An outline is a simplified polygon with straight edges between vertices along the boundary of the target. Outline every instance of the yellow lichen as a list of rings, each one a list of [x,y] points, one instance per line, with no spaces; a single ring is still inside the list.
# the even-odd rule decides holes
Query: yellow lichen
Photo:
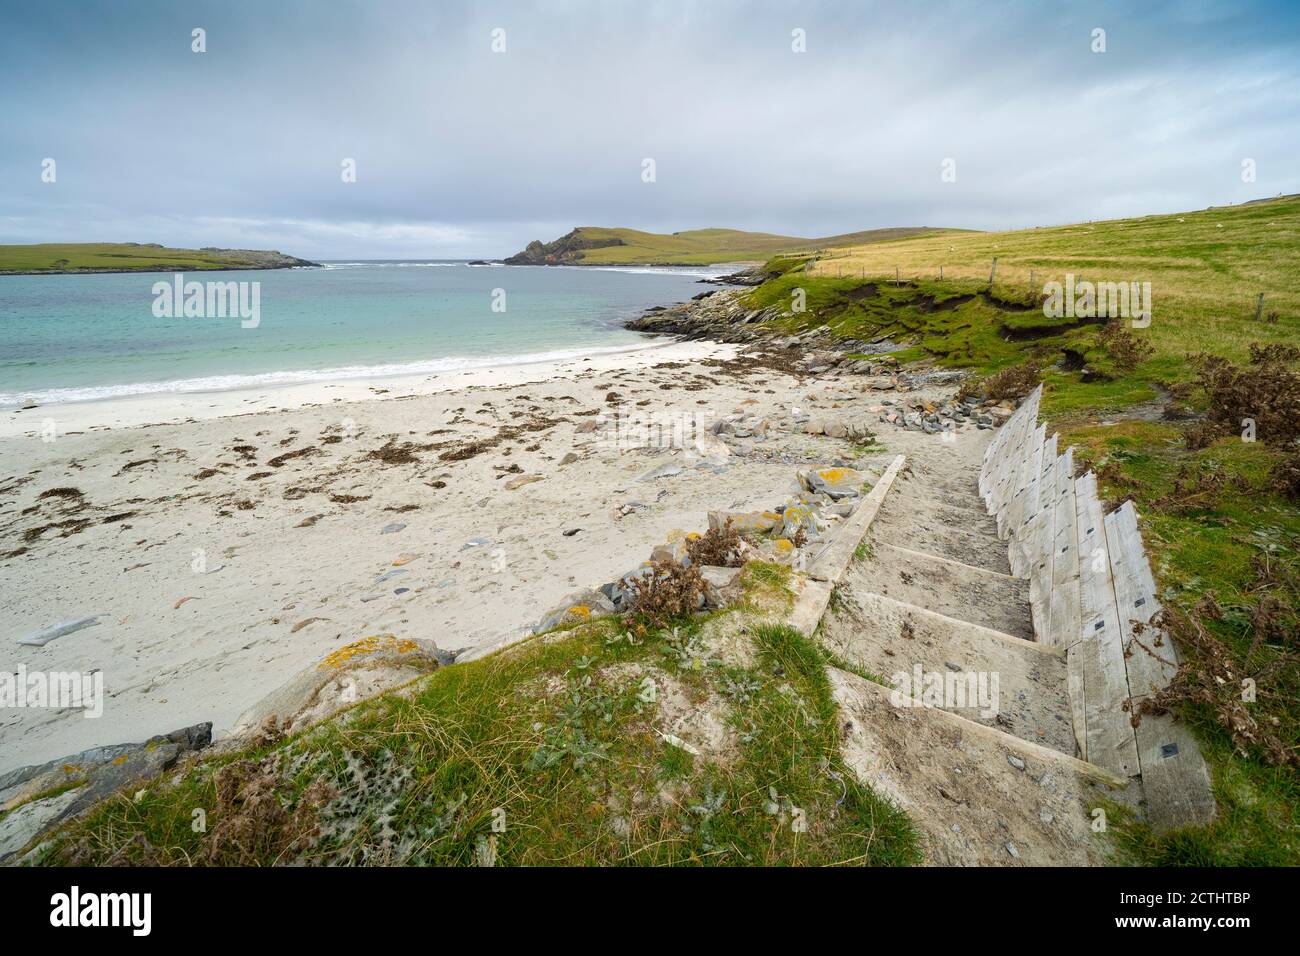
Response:
[[[395,653],[409,653],[419,649],[418,643],[409,639],[399,639],[390,633],[381,635],[371,635],[346,645],[330,653],[319,665],[319,669],[339,669],[355,657],[385,651],[391,651]]]
[[[836,467],[825,469],[816,472],[820,477],[829,483],[836,484],[842,482],[849,476],[849,470],[844,468]]]

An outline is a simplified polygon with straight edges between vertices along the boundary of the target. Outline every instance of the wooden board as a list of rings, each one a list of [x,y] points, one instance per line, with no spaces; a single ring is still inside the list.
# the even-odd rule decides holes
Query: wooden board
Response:
[[[1031,519],[1028,533],[1030,561],[1027,573],[1030,579],[1030,600],[1034,626],[1038,641],[1050,643],[1050,626],[1049,613],[1052,576],[1052,555],[1055,532],[1055,511],[1052,492],[1057,466],[1057,437],[1054,433],[1044,444],[1042,455],[1043,470],[1040,480],[1040,507]]]
[[[1139,636],[1135,635],[1134,622],[1148,623],[1160,610],[1154,580],[1146,558],[1137,524],[1137,514],[1130,501],[1104,518],[1107,544],[1130,691],[1135,698],[1166,688],[1176,672],[1179,660],[1177,652],[1170,642],[1152,629]]]
[[[1067,649],[1067,694],[1071,711],[1071,722],[1079,758],[1091,762],[1088,747],[1086,700],[1086,666],[1084,645],[1078,641]]]
[[[1036,434],[1034,451],[1029,463],[1029,477],[1017,526],[1012,537],[1012,544],[1009,550],[1009,560],[1013,573],[1026,578],[1032,568],[1034,559],[1042,547],[1033,538],[1033,517],[1039,511],[1042,473],[1042,462],[1045,440],[1045,426],[1041,426]]]
[[[1050,631],[1052,644],[1068,646],[1080,634],[1080,604],[1076,506],[1074,498],[1073,449],[1069,447],[1058,460],[1054,478],[1055,490],[1055,508],[1050,613]]]
[[[1036,485],[1041,472],[1041,454],[1042,444],[1045,439],[1045,425],[1039,425],[1027,438],[1023,457],[1018,468],[1014,490],[1006,512],[1006,521],[1009,539],[1014,543],[1023,526],[1030,486]]]
[[[1013,472],[1019,460],[1018,456],[1025,436],[1027,416],[1016,416],[1006,422],[1003,427],[1009,434],[1007,446],[999,452],[990,493],[990,512],[998,518],[999,535],[1004,537],[1003,522],[1003,514],[1010,496],[1010,486],[1013,480]]]
[[[1157,832],[1190,825],[1205,825],[1214,819],[1216,808],[1209,771],[1196,741],[1188,729],[1169,715],[1145,715],[1136,729],[1136,734],[1147,818]]]
[[[1081,747],[1088,759],[1121,776],[1136,776],[1140,771],[1136,740],[1129,715],[1124,709],[1124,703],[1130,696],[1118,613],[1111,575],[1102,509],[1098,496],[1095,474],[1089,472],[1075,481],[1079,549],[1081,630],[1078,639],[1071,647],[1071,662],[1077,658],[1082,679],[1085,737]]]

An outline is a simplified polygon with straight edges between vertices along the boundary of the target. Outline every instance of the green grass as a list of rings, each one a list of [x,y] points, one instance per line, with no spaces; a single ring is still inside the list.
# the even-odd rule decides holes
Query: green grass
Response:
[[[905,814],[858,783],[839,757],[837,715],[821,650],[797,632],[740,610],[681,621],[674,630],[652,631],[609,618],[541,637],[503,653],[437,671],[402,694],[386,694],[297,737],[265,748],[211,758],[192,767],[177,784],[157,780],[138,801],[120,795],[59,834],[42,862],[100,863],[121,849],[128,861],[170,864],[387,863],[472,865],[494,855],[497,865],[902,865],[920,862],[917,836]],[[692,753],[666,738],[662,724],[671,714],[716,713],[727,729],[726,744]],[[261,781],[276,810],[259,817],[253,799],[221,800],[220,780]],[[783,577],[769,567],[751,565],[746,572],[757,589],[777,588]],[[736,657],[716,650],[723,634],[729,642],[742,637],[748,652]],[[324,806],[315,806],[312,795],[323,781],[334,794]],[[297,842],[306,821],[320,830],[309,846]],[[192,826],[196,807],[208,814],[205,833]]]
[[[180,249],[130,243],[78,243],[71,244],[0,245],[0,273],[37,273],[151,271],[195,271],[265,267],[264,263],[277,254],[242,250],[204,250]]]
[[[1036,296],[1048,280],[1062,281],[1067,272],[1092,281],[1149,281],[1152,285],[1153,313],[1151,327],[1137,333],[1157,348],[1149,371],[1180,373],[1187,353],[1204,350],[1241,359],[1248,341],[1295,342],[1300,338],[1300,291],[1293,279],[1300,271],[1300,195],[1265,201],[1182,213],[1012,231],[924,236],[845,249],[819,259],[813,275],[823,279],[848,278],[893,280],[896,268],[903,279],[932,282],[943,267],[948,289],[968,292],[987,288],[992,257],[998,257],[996,292],[1009,298]],[[1265,292],[1265,313],[1278,312],[1277,324],[1255,322],[1256,295]]]
[[[1142,866],[1296,866],[1300,858],[1300,784],[1293,769],[1284,767],[1262,768],[1240,759],[1221,738],[1210,736],[1201,745],[1213,771],[1213,787],[1219,814],[1209,827],[1188,828],[1157,835],[1129,809],[1105,804],[1115,863]]]
[[[768,262],[781,275],[748,293],[748,307],[789,310],[797,288],[806,295],[807,312],[787,314],[771,323],[782,333],[826,326],[843,341],[888,338],[907,347],[891,355],[896,361],[967,370],[978,378],[1031,359],[1045,366],[1043,416],[1084,467],[1106,468],[1100,490],[1112,505],[1133,498],[1164,603],[1191,610],[1207,591],[1214,591],[1225,614],[1202,623],[1223,645],[1242,674],[1254,673],[1286,650],[1257,641],[1249,616],[1263,592],[1253,563],[1262,554],[1295,569],[1300,552],[1300,505],[1282,498],[1270,485],[1269,473],[1284,452],[1261,444],[1225,439],[1200,452],[1187,449],[1182,424],[1161,419],[1161,404],[1169,387],[1188,387],[1197,378],[1188,356],[1206,351],[1242,363],[1252,342],[1300,344],[1300,297],[1293,279],[1300,271],[1300,196],[1201,212],[1017,232],[921,237],[848,250],[819,260],[811,273],[795,257]],[[1205,707],[1187,704],[1177,714],[1195,730],[1211,765],[1221,817],[1210,827],[1157,836],[1130,816],[1118,821],[1126,862],[1152,864],[1300,863],[1300,802],[1295,767],[1270,766],[1256,750],[1240,753],[1226,730]],[[1068,273],[1096,281],[1152,281],[1154,306],[1151,326],[1133,333],[1152,348],[1151,356],[1126,372],[1114,361],[1094,324],[1074,327],[1030,309],[1043,283]],[[1293,747],[1300,738],[1300,679],[1293,665],[1261,686],[1260,717]],[[1216,500],[1195,511],[1167,500],[1180,467],[1210,468],[1218,464],[1230,479]],[[1255,322],[1255,294],[1266,292],[1265,313],[1277,310],[1277,322]],[[998,255],[998,283],[988,287],[989,258]],[[1204,409],[1206,397],[1192,389],[1187,401]],[[1300,630],[1300,609],[1291,600],[1290,614]],[[896,263],[904,282],[893,283]]]

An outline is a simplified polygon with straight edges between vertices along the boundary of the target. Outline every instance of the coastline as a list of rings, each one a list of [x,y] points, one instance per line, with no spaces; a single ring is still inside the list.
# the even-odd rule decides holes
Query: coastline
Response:
[[[321,657],[361,636],[390,633],[429,639],[445,650],[466,652],[523,636],[561,595],[636,563],[676,528],[700,527],[710,509],[730,505],[760,507],[791,479],[791,463],[779,454],[733,467],[707,465],[690,451],[654,445],[623,449],[593,431],[616,405],[660,423],[753,410],[778,416],[798,379],[780,372],[737,366],[732,345],[668,341],[651,349],[401,382],[363,381],[244,393],[77,403],[53,442],[12,426],[0,440],[0,474],[14,475],[0,489],[0,586],[11,598],[0,611],[0,667],[103,673],[107,699],[102,720],[60,710],[7,712],[0,723],[0,771],[208,719],[219,738],[243,711]],[[17,638],[84,610],[105,616],[98,624],[38,647],[17,645]],[[666,464],[682,470],[672,477],[643,479]]]
[[[668,318],[682,327],[651,347],[556,361],[436,375],[317,383],[280,388],[81,402],[6,415],[1,440],[0,527],[0,589],[13,598],[0,608],[0,667],[102,673],[107,699],[100,721],[59,710],[9,712],[0,721],[0,771],[209,720],[218,739],[249,709],[305,668],[349,643],[376,634],[432,641],[441,651],[466,660],[525,636],[563,596],[637,567],[657,545],[706,526],[710,511],[768,509],[785,495],[798,468],[843,465],[871,468],[895,452],[934,448],[946,460],[952,450],[899,416],[903,391],[915,409],[952,392],[953,373],[921,370],[913,374],[851,358],[821,330],[774,338],[737,303],[742,290],[714,290],[689,303],[652,310],[631,325]],[[98,623],[35,648],[15,643],[33,631],[86,615],[102,615]],[[680,428],[715,436],[701,445],[663,439]],[[888,443],[870,443],[879,421],[893,422]],[[53,441],[43,441],[37,426],[44,418],[56,421]],[[974,420],[959,427],[975,441]]]
[[[428,373],[363,376],[298,383],[285,383],[196,391],[174,391],[92,399],[5,409],[0,418],[0,439],[20,437],[38,438],[46,420],[55,422],[58,434],[73,432],[195,421],[330,404],[413,397],[456,389],[510,386],[572,374],[584,368],[599,371],[622,367],[637,368],[660,361],[683,361],[734,354],[734,347],[693,348],[667,337],[611,351],[594,346],[588,355],[559,359],[548,359]]]

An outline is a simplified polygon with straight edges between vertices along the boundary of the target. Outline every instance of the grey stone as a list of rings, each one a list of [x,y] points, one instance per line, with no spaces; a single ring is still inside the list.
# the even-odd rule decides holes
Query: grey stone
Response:
[[[643,474],[636,479],[638,481],[649,481],[672,476],[680,475],[683,470],[681,466],[673,464],[666,464],[655,468]]]
[[[25,804],[0,818],[0,862],[5,860],[23,849],[52,824],[59,820],[78,795],[76,789],[55,796]]]
[[[97,624],[100,617],[106,617],[105,613],[67,620],[39,630],[17,639],[16,643],[22,645],[40,647],[57,638]]]

